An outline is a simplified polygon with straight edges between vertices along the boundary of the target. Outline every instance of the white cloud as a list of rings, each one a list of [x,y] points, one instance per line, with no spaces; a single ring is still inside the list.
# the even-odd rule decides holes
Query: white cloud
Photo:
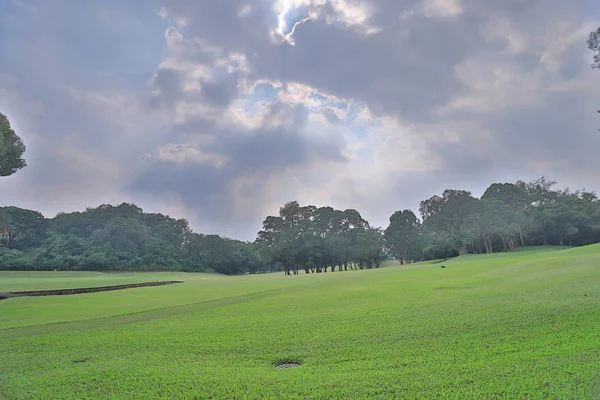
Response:
[[[217,154],[210,154],[202,151],[198,148],[196,143],[177,144],[169,143],[166,145],[158,148],[158,158],[162,161],[182,163],[206,163],[218,168],[226,165],[229,161],[227,157]]]
[[[424,0],[424,7],[423,5],[424,14],[429,17],[454,17],[462,14],[464,10],[462,0]]]

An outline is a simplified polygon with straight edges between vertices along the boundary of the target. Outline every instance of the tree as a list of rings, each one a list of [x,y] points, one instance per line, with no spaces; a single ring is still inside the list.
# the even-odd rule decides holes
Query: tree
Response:
[[[473,203],[471,212],[464,222],[467,231],[470,233],[471,247],[473,253],[488,253],[493,253],[494,249],[494,243],[498,238],[501,242],[503,251],[511,251],[515,249],[515,237],[519,231],[517,214],[510,206],[499,200],[494,198],[483,198]]]
[[[357,237],[356,246],[354,247],[355,253],[354,257],[360,269],[367,269],[378,268],[385,259],[385,255],[383,251],[384,242],[384,238],[380,229],[376,228],[370,228],[358,232]]]
[[[13,130],[8,119],[4,114],[0,113],[0,176],[9,176],[26,166],[26,162],[22,157],[26,148],[22,140]]]
[[[588,44],[588,48],[592,51],[596,52],[593,57],[592,69],[600,69],[600,26],[597,30],[590,33],[587,44]],[[600,110],[597,111],[600,113]]]
[[[359,212],[353,209],[336,210],[331,207],[300,206],[296,200],[285,204],[279,211],[279,216],[268,216],[263,223],[263,229],[258,234],[256,241],[266,264],[283,266],[286,275],[297,274],[299,269],[303,269],[307,273],[314,272],[318,273],[325,272],[330,268],[333,272],[337,266],[339,270],[359,265],[362,269],[380,265],[378,260],[381,250],[381,233],[370,232],[371,229],[367,221],[362,218]]]
[[[34,248],[40,244],[46,233],[46,226],[47,222],[41,213],[10,206],[11,207],[0,207],[0,231],[6,231],[8,235],[5,246],[12,249],[29,249]]]
[[[435,233],[445,235],[444,243],[451,243],[453,249],[460,254],[464,254],[468,252],[467,244],[471,242],[470,234],[465,230],[464,221],[469,216],[473,209],[472,205],[477,201],[472,197],[470,192],[462,190],[454,190],[448,189],[443,192],[441,197],[436,195],[420,203],[420,211],[423,221],[423,231],[429,234]]]
[[[600,69],[600,26],[597,30],[590,33],[587,43],[590,50],[597,53],[593,56],[593,60],[592,69]]]
[[[412,210],[396,211],[389,219],[390,223],[384,234],[386,243],[392,254],[402,264],[420,259],[422,249],[419,246],[421,230],[421,226],[420,222]]]
[[[518,227],[519,231],[519,238],[521,246],[525,246],[524,232],[531,224],[531,220],[526,213],[531,203],[524,183],[520,186],[510,183],[494,183],[484,193],[481,198],[483,200],[498,200],[510,207],[514,212],[513,216]]]

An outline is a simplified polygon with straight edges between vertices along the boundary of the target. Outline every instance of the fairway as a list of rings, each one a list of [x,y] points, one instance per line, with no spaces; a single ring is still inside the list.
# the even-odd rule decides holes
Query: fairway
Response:
[[[183,284],[64,296],[13,298],[0,301],[0,399],[244,399],[439,398],[462,399],[600,399],[600,245],[578,248],[549,248],[489,255],[468,255],[441,262],[427,262],[405,266],[393,264],[381,269],[289,276],[282,273],[229,277],[207,274],[171,273],[106,274],[91,272],[0,272],[0,292],[100,286],[179,279]],[[277,363],[301,363],[301,367],[277,370]]]

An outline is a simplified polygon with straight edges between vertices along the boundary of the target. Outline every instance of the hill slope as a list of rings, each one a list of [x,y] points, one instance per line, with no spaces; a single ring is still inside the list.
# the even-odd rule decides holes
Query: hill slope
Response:
[[[439,264],[420,264],[376,270],[292,276],[273,275],[208,279],[189,273],[186,284],[72,296],[10,299],[0,302],[0,355],[0,392],[7,398],[366,398],[597,398],[600,394],[600,348],[600,245],[582,248],[461,257]],[[300,368],[277,370],[275,364],[286,361],[302,363]]]

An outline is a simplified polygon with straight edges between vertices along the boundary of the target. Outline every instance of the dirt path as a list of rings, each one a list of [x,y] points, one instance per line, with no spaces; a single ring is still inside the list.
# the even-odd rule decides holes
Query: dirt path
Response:
[[[27,291],[0,293],[0,300],[14,297],[31,296],[44,296],[67,295],[88,293],[118,290],[141,287],[158,286],[179,283],[184,283],[181,281],[162,281],[158,282],[150,282],[120,285],[84,288],[63,289],[51,290]]]

